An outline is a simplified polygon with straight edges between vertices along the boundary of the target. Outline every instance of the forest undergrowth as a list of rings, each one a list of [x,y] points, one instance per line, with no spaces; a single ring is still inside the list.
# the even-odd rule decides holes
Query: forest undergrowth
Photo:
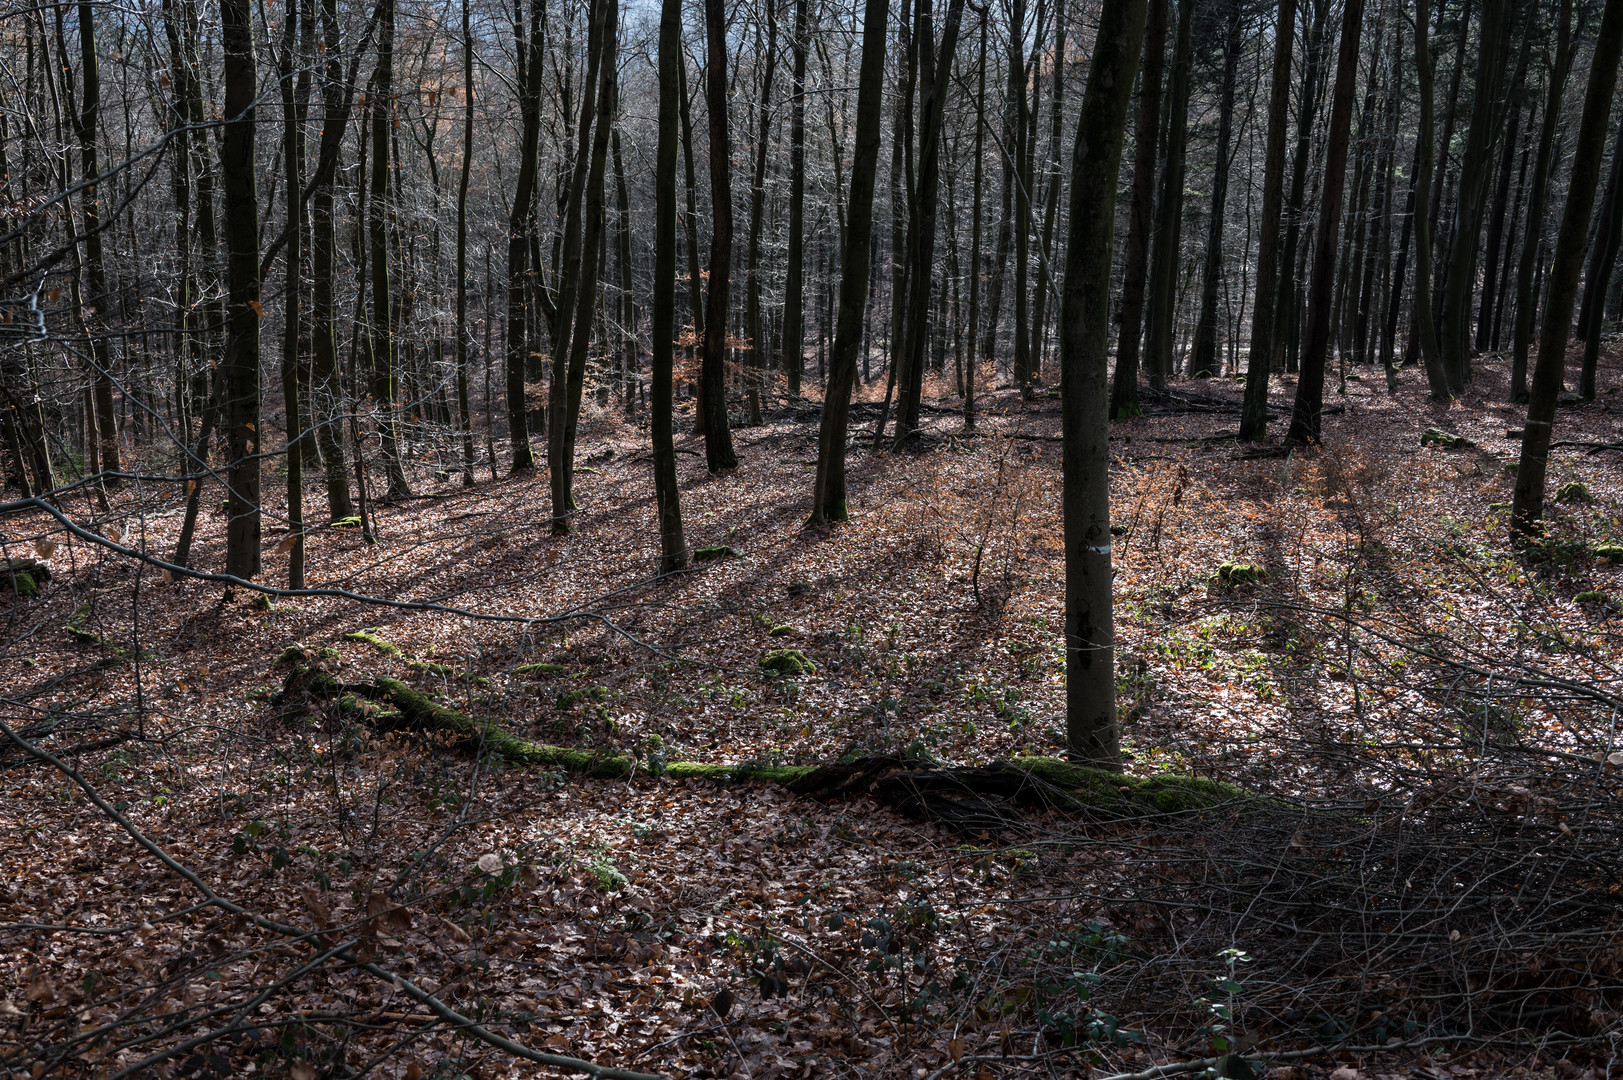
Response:
[[[1124,814],[1026,808],[990,829],[913,819],[868,797],[821,800],[773,784],[672,777],[670,763],[808,766],[879,757],[918,770],[1063,754],[1058,400],[991,392],[972,436],[947,395],[927,414],[924,452],[853,456],[851,522],[824,530],[803,527],[816,452],[815,410],[787,407],[739,435],[739,470],[711,477],[689,441],[677,443],[693,569],[662,579],[645,432],[608,413],[583,418],[573,534],[553,537],[545,483],[488,472],[469,490],[423,446],[412,501],[375,506],[376,544],[346,526],[314,530],[305,544],[309,586],[440,606],[416,611],[327,596],[272,597],[168,576],[37,516],[7,520],[3,554],[48,563],[37,597],[1,593],[0,693],[8,726],[83,782],[9,744],[0,750],[0,1068],[21,1075],[500,1077],[538,1072],[469,1028],[626,1075],[788,1077],[1119,1075],[1422,1076],[1608,1076],[1619,1069],[1623,791],[1619,614],[1623,607],[1623,408],[1611,394],[1560,411],[1545,544],[1525,552],[1506,539],[1520,423],[1502,360],[1484,357],[1464,398],[1435,405],[1409,373],[1391,398],[1378,371],[1348,374],[1321,449],[1267,457],[1234,442],[1240,386],[1215,380],[1177,384],[1112,431],[1118,683],[1128,773],[1218,779],[1241,792],[1215,806]],[[385,707],[281,695],[292,644],[343,684],[393,679],[525,739],[637,762],[629,778],[515,765],[384,723]],[[75,523],[127,548],[168,557],[185,493],[129,483],[101,511],[87,490],[62,504]],[[221,564],[225,520],[201,523],[193,565]],[[214,905],[135,836],[140,834],[237,909]],[[264,582],[282,572],[270,533]]]

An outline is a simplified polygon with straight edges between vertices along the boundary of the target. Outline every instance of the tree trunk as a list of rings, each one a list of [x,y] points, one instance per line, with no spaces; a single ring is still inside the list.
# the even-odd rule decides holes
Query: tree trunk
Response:
[[[1304,216],[1308,167],[1311,156],[1311,141],[1318,109],[1325,53],[1328,0],[1313,0],[1313,18],[1307,42],[1307,61],[1303,78],[1290,192],[1285,211],[1286,231],[1280,266],[1281,273],[1275,319],[1274,355],[1270,360],[1270,366],[1278,366],[1283,356],[1285,370],[1295,370],[1300,334],[1300,281],[1298,252]]]
[[[766,170],[773,113],[770,107],[770,97],[777,57],[777,35],[776,0],[766,0],[768,30],[764,69],[761,81],[755,158],[751,188],[751,201],[746,261],[746,315],[750,342],[745,374],[747,404],[751,425],[761,424],[761,384],[764,373],[767,336],[763,329],[761,302],[761,234],[764,223]]]
[[[1155,204],[1155,182],[1168,22],[1168,0],[1149,0],[1144,49],[1140,73],[1139,112],[1135,136],[1132,196],[1126,245],[1119,332],[1109,410],[1112,419],[1123,420],[1141,415],[1138,394],[1139,361],[1143,332],[1146,280]],[[1264,252],[1268,250],[1270,237],[1265,223],[1263,234]],[[1289,70],[1289,37],[1287,24],[1285,70]],[[1282,0],[1282,4],[1294,5],[1295,0]],[[1276,108],[1283,111],[1283,101]]]
[[[1469,376],[1470,303],[1475,282],[1481,231],[1490,174],[1489,161],[1499,114],[1498,99],[1508,37],[1507,0],[1485,0],[1470,124],[1459,170],[1459,183],[1441,311],[1441,348],[1445,373],[1451,393],[1461,393]]]
[[[1065,604],[1067,709],[1066,742],[1070,758],[1109,769],[1120,769],[1119,733],[1116,719],[1109,498],[1108,327],[1116,194],[1128,110],[1146,22],[1146,0],[1104,0],[1078,124],[1072,170],[1069,231],[1060,335],[1063,450],[1063,505],[1066,564]]]
[[[622,377],[621,384],[623,412],[628,420],[635,418],[636,389],[639,382],[637,356],[637,319],[634,292],[633,253],[630,205],[621,152],[620,130],[616,125],[611,136],[616,189],[616,203],[618,223],[616,238],[616,260],[620,277],[621,307]]]
[[[965,0],[950,0],[938,58],[934,53],[933,30],[929,17],[922,18],[915,30],[923,87],[917,181],[911,200],[914,220],[909,230],[910,306],[898,369],[901,388],[898,404],[895,448],[899,450],[918,430],[929,323],[929,305],[934,284],[934,257],[939,195],[941,134],[946,100]]]
[[[467,202],[474,142],[474,72],[469,0],[462,0],[463,73],[464,111],[463,152],[458,184],[456,273],[457,277],[456,316],[456,369],[458,408],[462,434],[463,466],[463,487],[474,485],[474,450],[468,376],[469,331],[467,325]]]
[[[1532,375],[1529,404],[1516,479],[1511,525],[1512,537],[1533,541],[1541,535],[1547,459],[1557,401],[1561,390],[1565,360],[1591,210],[1594,202],[1619,65],[1623,55],[1623,0],[1607,0],[1594,50],[1566,202],[1550,270],[1536,366]]]
[[[1269,105],[1255,298],[1239,438],[1243,441],[1260,441],[1266,432],[1268,384],[1271,372],[1277,314],[1280,227],[1286,130],[1288,120],[1291,66],[1296,8],[1295,0],[1281,0],[1275,30],[1273,72]]]
[[[368,225],[372,321],[367,338],[372,396],[380,411],[377,426],[388,483],[386,499],[399,499],[411,497],[400,459],[397,412],[398,380],[388,227],[394,214],[390,181],[390,134],[394,117],[393,86],[394,0],[381,0],[378,57],[369,93],[371,108],[371,173]]]
[[[1219,110],[1219,125],[1212,185],[1212,200],[1202,285],[1202,302],[1187,373],[1192,377],[1209,377],[1220,373],[1221,364],[1217,354],[1217,336],[1218,308],[1223,266],[1223,244],[1225,206],[1230,164],[1230,143],[1232,139],[1235,90],[1242,47],[1241,32],[1243,8],[1239,0],[1228,0],[1230,7],[1225,48],[1225,63]]]
[[[661,546],[660,573],[670,573],[684,569],[688,563],[680,507],[673,436],[673,381],[675,322],[677,203],[676,169],[683,59],[681,52],[681,0],[663,0],[658,41],[659,96],[655,186],[654,282],[651,313],[651,379],[649,407],[652,439],[654,480]]]
[[[1416,177],[1415,237],[1417,264],[1413,306],[1416,332],[1432,399],[1447,398],[1450,394],[1445,368],[1440,354],[1433,316],[1431,290],[1433,281],[1431,224],[1434,218],[1429,204],[1433,194],[1433,73],[1429,49],[1429,0],[1420,0],[1415,25],[1415,51],[1420,98],[1418,138],[1420,146],[1420,161]]]
[[[965,364],[964,399],[964,431],[969,434],[975,430],[975,422],[978,334],[980,322],[980,289],[982,273],[983,179],[985,117],[988,14],[983,9],[980,13],[972,198],[971,246],[969,261],[969,294],[967,320],[968,342]]]
[[[1509,208],[1511,187],[1522,110],[1518,105],[1512,108],[1504,141],[1504,149],[1499,177],[1488,219],[1487,243],[1484,255],[1484,277],[1478,311],[1474,347],[1479,354],[1487,352],[1492,342],[1501,252]]]
[[[101,203],[97,144],[100,107],[100,86],[93,6],[83,1],[76,6],[81,52],[82,96],[74,120],[81,153],[81,181],[85,184],[81,198],[83,226],[85,295],[82,306],[93,316],[85,321],[89,337],[96,433],[101,471],[117,474],[121,469],[117,422],[114,410],[111,348],[103,326],[113,299],[108,287],[102,238]],[[103,482],[109,487],[117,487],[123,481],[116,475],[108,475]]]
[[[1583,400],[1591,401],[1595,398],[1600,337],[1604,321],[1605,294],[1617,259],[1619,243],[1623,238],[1623,208],[1619,188],[1623,181],[1623,127],[1620,127],[1614,144],[1608,184],[1597,212],[1598,222],[1590,252],[1590,262],[1579,315],[1578,330],[1584,344],[1578,393]]]
[[[301,62],[295,83],[296,28],[300,20],[296,4],[289,3],[283,14],[282,51],[279,68],[284,128],[283,136],[284,180],[287,220],[287,241],[285,251],[284,319],[281,376],[288,442],[286,462],[286,489],[289,541],[288,589],[305,588],[302,487],[302,444],[305,439],[299,392],[301,274],[303,251],[302,166],[304,155],[302,132],[304,111],[309,87],[309,67]],[[305,21],[311,16],[306,2],[302,14]]]
[[[847,520],[845,457],[851,395],[857,378],[857,351],[862,338],[872,250],[873,199],[881,137],[888,10],[887,0],[865,0],[861,60],[853,137],[854,143],[844,251],[841,260],[840,302],[834,339],[830,349],[828,382],[820,424],[818,456],[809,523],[814,525]]]
[[[1031,362],[1028,311],[1028,285],[1031,223],[1032,147],[1032,110],[1025,95],[1034,64],[1027,61],[1024,50],[1025,0],[1012,0],[1010,24],[1021,32],[1010,34],[1008,54],[1009,104],[1013,112],[1013,140],[1005,146],[1015,159],[1012,226],[1014,231],[1013,300],[1013,381],[1024,399],[1032,394],[1036,375]],[[1040,40],[1033,45],[1035,50],[1041,50]]]
[[[1181,0],[1168,91],[1168,117],[1165,155],[1161,175],[1154,248],[1150,266],[1149,300],[1146,329],[1145,362],[1151,386],[1161,390],[1173,372],[1173,341],[1183,205],[1191,57],[1191,29],[1194,0]]]
[[[685,177],[686,213],[684,218],[688,265],[689,307],[694,333],[692,355],[697,359],[702,351],[704,336],[704,301],[697,225],[698,218],[692,124],[686,77],[685,58],[679,57],[678,72],[680,88],[679,98]],[[700,435],[704,432],[703,382],[701,373],[695,386],[694,432]]]
[[[804,284],[803,280],[804,248],[805,142],[805,80],[810,31],[808,0],[795,0],[794,52],[790,133],[790,191],[789,195],[787,263],[780,358],[790,397],[798,399],[801,395],[804,360]]]
[[[1063,185],[1062,151],[1064,123],[1064,78],[1067,24],[1065,0],[1055,0],[1050,123],[1050,163],[1043,223],[1038,252],[1039,264],[1045,270],[1037,276],[1031,322],[1029,351],[1033,383],[1041,385],[1050,281],[1047,268],[1051,263],[1055,250],[1053,242],[1059,199]]]
[[[726,12],[724,0],[705,0],[708,52],[707,89],[710,135],[710,168],[713,230],[709,280],[707,288],[700,407],[704,413],[707,467],[712,473],[737,467],[728,414],[725,359],[728,318],[729,277],[731,272],[733,220],[728,103]]]
[[[1331,304],[1337,256],[1337,239],[1343,202],[1346,166],[1362,24],[1363,0],[1345,0],[1341,36],[1326,147],[1325,162],[1308,299],[1308,326],[1291,426],[1285,439],[1288,445],[1316,444],[1320,441],[1324,374],[1328,356],[1332,326]]]
[[[254,153],[257,82],[251,12],[247,0],[225,0],[221,3],[224,95],[221,170],[225,194],[225,229],[227,249],[227,305],[224,392],[225,431],[229,465],[227,471],[227,574],[251,580],[261,568],[259,344],[259,228]]]
[[[1535,280],[1541,268],[1539,256],[1545,223],[1545,209],[1553,160],[1554,143],[1565,85],[1572,66],[1572,0],[1562,0],[1558,22],[1556,51],[1548,76],[1549,81],[1533,175],[1528,196],[1526,221],[1517,275],[1512,345],[1511,400],[1517,402],[1527,400],[1527,369],[1537,296]]]
[[[529,422],[531,413],[526,396],[526,384],[536,340],[529,333],[530,245],[540,123],[540,102],[543,50],[544,0],[531,0],[529,29],[527,37],[518,10],[514,13],[514,32],[520,79],[519,101],[522,123],[519,165],[509,217],[507,241],[507,311],[505,377],[512,473],[526,472],[534,468],[535,458],[530,442]],[[567,289],[575,279],[566,260],[560,268],[563,287]],[[554,396],[563,389],[554,374]],[[559,325],[566,325],[568,315],[560,314]],[[558,356],[555,334],[554,357]]]
[[[570,518],[576,508],[573,492],[574,454],[588,353],[597,306],[597,292],[602,269],[601,262],[606,240],[604,217],[606,162],[617,99],[618,0],[597,0],[601,6],[599,36],[599,61],[595,66],[599,82],[585,188],[585,205],[573,328],[568,337],[569,351],[564,377],[563,409],[553,414],[548,442],[553,534],[572,532]],[[558,384],[561,362],[554,357],[554,388]],[[571,317],[567,309],[559,310],[560,322]],[[583,99],[590,97],[591,84],[583,85]],[[583,131],[590,116],[583,110]],[[555,403],[559,394],[555,388],[552,396]]]

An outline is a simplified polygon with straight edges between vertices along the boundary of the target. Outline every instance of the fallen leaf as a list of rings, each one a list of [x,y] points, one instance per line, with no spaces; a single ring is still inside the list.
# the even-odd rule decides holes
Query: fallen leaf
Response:
[[[481,872],[494,875],[502,871],[503,866],[501,857],[494,853],[487,853],[480,856],[476,863],[477,867]]]
[[[42,537],[37,539],[34,544],[34,549],[37,555],[43,559],[49,559],[56,549],[57,544],[46,538]]]
[[[316,1070],[307,1062],[302,1059],[295,1059],[290,1066],[290,1075],[293,1080],[316,1080]]]

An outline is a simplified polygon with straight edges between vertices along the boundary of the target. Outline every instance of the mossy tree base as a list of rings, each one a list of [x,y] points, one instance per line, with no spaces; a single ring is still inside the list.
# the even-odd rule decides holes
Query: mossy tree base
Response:
[[[522,739],[488,719],[475,718],[440,704],[397,679],[383,678],[360,684],[343,683],[327,671],[303,662],[289,651],[284,658],[294,663],[277,703],[287,710],[301,711],[331,703],[350,718],[386,730],[413,730],[450,735],[457,746],[495,755],[516,764],[547,767],[599,778],[627,778],[639,772],[655,772],[674,778],[734,782],[759,781],[777,784],[799,794],[826,798],[868,796],[914,819],[940,822],[965,835],[1000,832],[1021,823],[1017,808],[1056,809],[1118,818],[1175,815],[1256,801],[1257,797],[1233,785],[1200,778],[1167,775],[1136,777],[1046,757],[1020,757],[983,766],[943,768],[891,756],[820,766],[725,765],[691,762],[651,765],[631,755],[566,748]]]

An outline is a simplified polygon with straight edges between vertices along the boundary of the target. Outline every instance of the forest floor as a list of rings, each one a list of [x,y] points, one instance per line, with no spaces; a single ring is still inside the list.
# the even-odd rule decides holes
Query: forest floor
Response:
[[[1379,370],[1334,379],[1322,450],[1259,458],[1235,443],[1237,382],[1184,383],[1112,432],[1119,696],[1128,772],[1216,777],[1258,795],[1212,812],[1117,818],[1037,811],[1013,829],[964,836],[865,801],[818,801],[764,783],[724,784],[659,776],[661,762],[816,764],[873,754],[955,765],[1062,752],[1064,697],[1058,399],[987,392],[974,436],[950,394],[928,410],[924,453],[853,453],[850,523],[807,530],[817,414],[805,405],[735,432],[740,468],[707,476],[698,439],[683,437],[678,463],[688,544],[732,552],[661,579],[646,432],[606,411],[583,418],[574,533],[551,536],[545,477],[461,478],[419,461],[413,500],[376,507],[376,544],[345,528],[316,528],[306,543],[309,585],[478,612],[412,611],[317,595],[262,600],[164,576],[66,533],[45,514],[6,520],[3,555],[48,553],[52,579],[35,600],[0,595],[0,698],[9,724],[78,767],[86,782],[218,893],[262,916],[358,939],[380,964],[530,1048],[668,1076],[1015,1076],[1195,1072],[1227,1050],[1304,1053],[1271,1062],[1270,1077],[1604,1077],[1623,1068],[1616,718],[1623,544],[1623,474],[1616,451],[1565,445],[1552,454],[1549,492],[1571,483],[1540,552],[1514,550],[1506,527],[1522,407],[1508,405],[1506,361],[1484,357],[1464,398],[1434,405],[1412,370],[1389,396]],[[9,748],[0,765],[0,1066],[108,1078],[200,1030],[231,1034],[140,1067],[144,1075],[490,1077],[544,1074],[437,1020],[392,985],[340,964],[299,971],[312,954],[238,918],[187,910],[199,897],[110,822],[72,782]],[[636,755],[649,768],[627,781],[504,766],[425,739],[274,705],[292,643],[338,650],[328,664],[346,682],[392,676],[535,741]],[[64,506],[79,524],[166,558],[180,524],[181,492],[130,484],[100,513],[87,495]],[[1623,362],[1607,357],[1599,401],[1560,410],[1556,439],[1598,445],[1623,440]],[[223,565],[224,517],[205,513],[192,565]],[[761,662],[774,649],[798,649],[815,669],[774,675]],[[286,557],[268,526],[263,582],[285,581]],[[282,520],[280,476],[266,476],[267,526]],[[1421,444],[1428,428],[1470,440],[1456,449]],[[1274,408],[1287,413],[1295,380],[1275,377]]]

